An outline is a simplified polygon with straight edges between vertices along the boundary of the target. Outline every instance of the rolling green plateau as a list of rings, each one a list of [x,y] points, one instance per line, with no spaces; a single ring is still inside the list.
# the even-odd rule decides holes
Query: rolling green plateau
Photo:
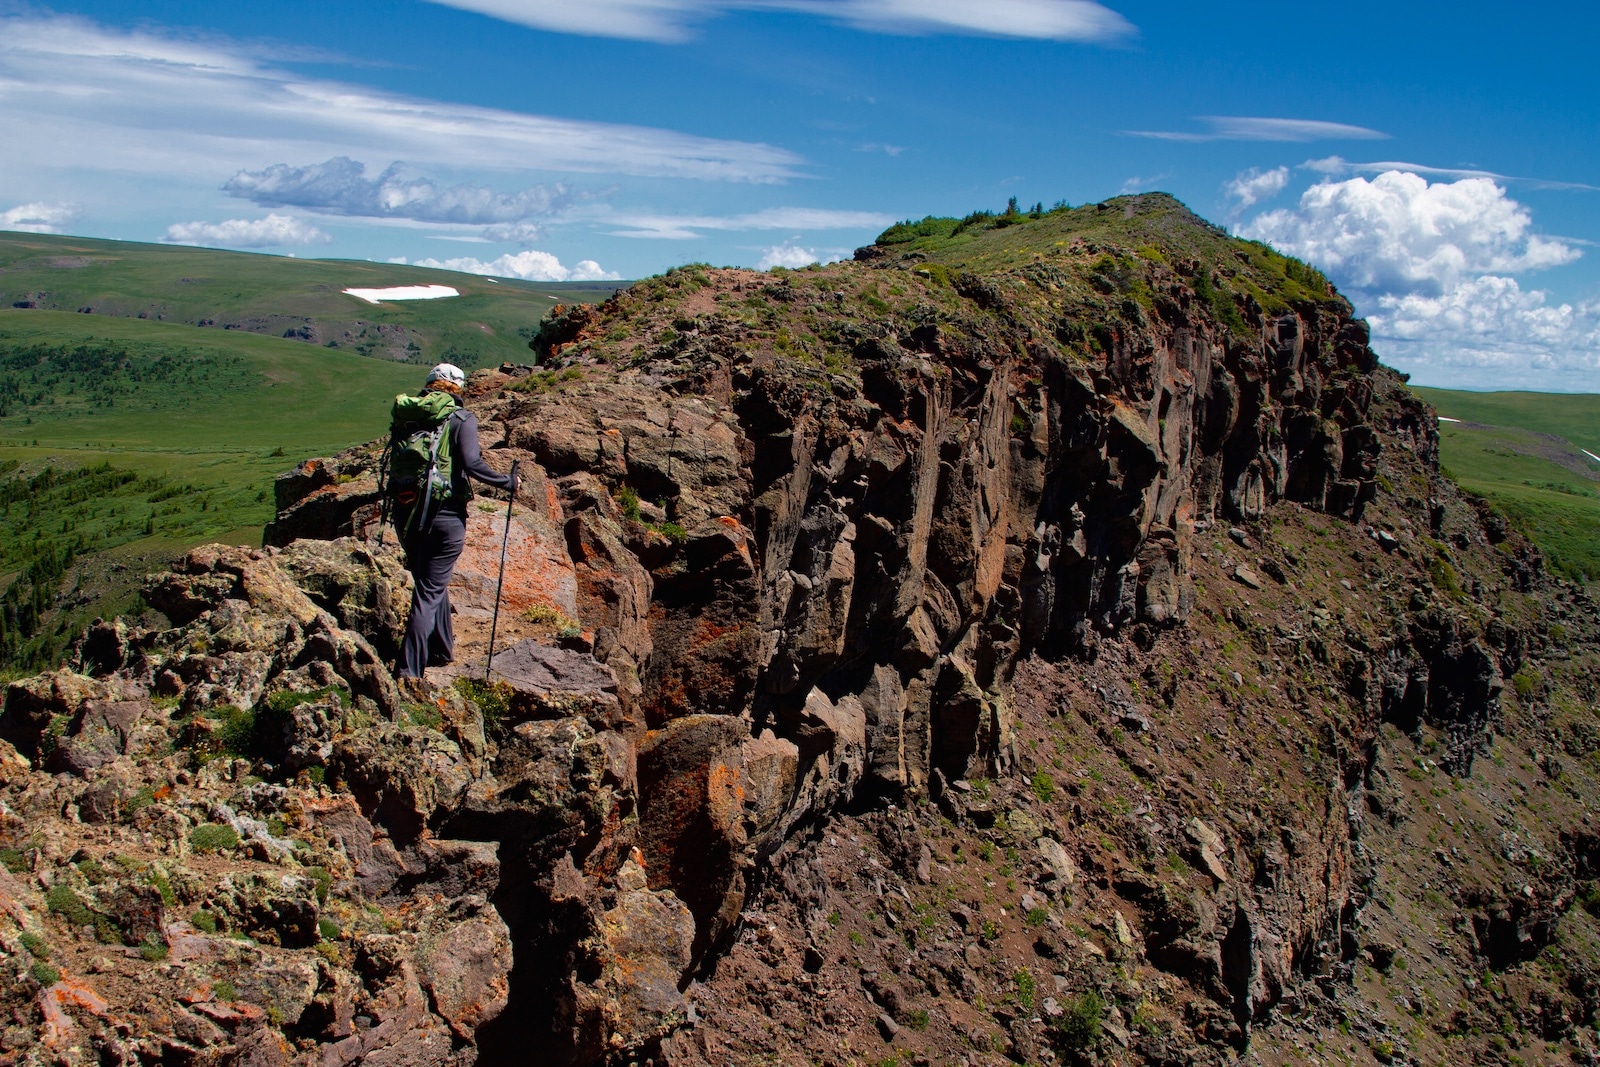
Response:
[[[1600,575],[1600,462],[1584,455],[1584,449],[1600,455],[1600,395],[1517,392],[1480,393],[1416,387],[1415,392],[1435,407],[1442,419],[1440,429],[1441,464],[1460,486],[1493,502],[1544,550],[1552,568],[1570,577],[1593,579]]]
[[[527,344],[542,317],[557,303],[601,301],[625,283],[531,283],[411,266],[340,260],[310,260],[189,247],[0,232],[0,307],[82,313],[90,316],[147,320],[265,335],[392,360],[429,364],[447,359],[469,369],[502,361],[531,362]],[[343,289],[430,285],[450,285],[462,294],[455,298],[373,304],[343,293]]]
[[[196,544],[217,540],[254,545],[272,514],[272,478],[307,455],[324,454],[382,434],[393,395],[418,386],[419,368],[284,340],[149,321],[92,318],[50,311],[0,310],[0,496],[6,533],[0,548],[0,667],[51,661],[86,619],[129,607],[146,558],[157,562]],[[64,577],[78,584],[58,605],[56,593]]]

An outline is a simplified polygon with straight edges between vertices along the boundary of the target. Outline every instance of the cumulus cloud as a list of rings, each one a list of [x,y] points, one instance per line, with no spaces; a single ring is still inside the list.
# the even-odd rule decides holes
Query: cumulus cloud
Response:
[[[503,255],[487,262],[471,257],[454,258],[441,261],[430,258],[415,261],[413,265],[488,276],[514,278],[523,280],[560,282],[573,281],[620,280],[620,274],[606,271],[594,260],[583,260],[570,268],[564,266],[556,256],[543,251],[527,250],[514,254]]]
[[[1130,136],[1184,142],[1235,141],[1283,142],[1307,142],[1327,140],[1363,140],[1388,139],[1388,134],[1364,127],[1320,120],[1225,116],[1200,116],[1195,120],[1207,128],[1202,131],[1123,131]]]
[[[180,38],[146,30],[123,32],[81,18],[21,15],[0,19],[0,138],[11,166],[72,167],[215,180],[263,161],[372,156],[424,164],[518,172],[528,169],[774,183],[800,174],[802,160],[790,152],[762,144],[705,138],[663,129],[581,121],[404,96],[343,82],[309,78],[275,65],[272,57],[229,39]]]
[[[0,213],[0,230],[36,233],[61,233],[61,227],[78,215],[78,210],[68,205],[35,202],[18,206]]]
[[[1600,302],[1574,304],[1553,301],[1544,290],[1526,288],[1512,275],[1570,264],[1582,254],[1568,242],[1535,234],[1530,212],[1494,181],[1479,176],[1432,184],[1418,174],[1390,170],[1371,179],[1325,180],[1305,191],[1296,207],[1266,212],[1239,229],[1242,236],[1263,240],[1320,267],[1345,289],[1373,327],[1375,349],[1396,365],[1430,377],[1433,382],[1476,386],[1600,388]]]
[[[1317,183],[1303,194],[1297,208],[1267,212],[1240,229],[1242,236],[1260,239],[1331,272],[1342,284],[1361,290],[1443,293],[1456,287],[1464,277],[1493,272],[1515,272],[1559,266],[1579,258],[1580,252],[1566,243],[1532,233],[1531,213],[1490,179],[1474,178],[1432,184],[1419,175],[1395,171],[1374,177]]]
[[[197,222],[177,223],[170,226],[164,239],[167,243],[248,248],[326,244],[332,241],[331,235],[304,220],[290,216],[273,213],[259,220],[233,219],[219,223]]]
[[[835,251],[819,251],[802,247],[791,241],[765,249],[757,264],[758,270],[769,270],[775,267],[783,267],[791,269],[799,269],[815,263],[829,263],[836,262],[844,258],[843,253]]]
[[[1241,172],[1225,186],[1228,195],[1238,201],[1238,209],[1245,209],[1279,194],[1288,184],[1290,173],[1288,166],[1282,166],[1263,172],[1253,167]]]
[[[1135,29],[1123,16],[1092,0],[431,0],[438,3],[551,32],[647,40],[668,43],[687,40],[700,20],[730,11],[784,11],[824,18],[870,32],[905,35],[948,34],[1055,40],[1104,41],[1129,36]]]
[[[724,231],[884,229],[896,220],[891,216],[874,212],[805,208],[780,207],[729,216],[680,216],[637,214],[616,215],[611,221],[624,228],[610,232],[611,236],[659,239],[685,239],[699,237],[702,230]]]
[[[367,178],[365,165],[347,157],[336,157],[323,163],[299,167],[277,164],[258,171],[240,171],[223,185],[223,191],[266,207],[294,207],[331,215],[376,218],[402,218],[425,222],[468,224],[501,224],[556,212],[574,200],[567,185],[539,185],[504,195],[488,187],[466,184],[442,186],[403,163],[395,162],[375,178]]]

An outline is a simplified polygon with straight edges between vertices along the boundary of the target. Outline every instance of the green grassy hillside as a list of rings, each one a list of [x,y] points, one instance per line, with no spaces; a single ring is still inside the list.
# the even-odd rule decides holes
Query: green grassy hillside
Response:
[[[611,294],[620,283],[537,284],[415,267],[354,261],[312,260],[187,247],[0,232],[0,307],[48,310],[199,326],[278,337],[387,359],[423,363],[447,359],[469,368],[506,360],[529,362],[527,344],[542,317],[558,302],[596,302]],[[342,293],[343,288],[446,284],[462,293],[455,298],[374,305]]]
[[[1240,240],[1197,216],[1167,193],[1146,193],[1075,207],[1019,209],[1014,199],[1004,212],[977,211],[963,218],[933,217],[896,224],[875,239],[876,255],[923,260],[927,272],[940,280],[961,270],[983,273],[1013,271],[1056,291],[1063,300],[1116,312],[1125,300],[1149,310],[1158,298],[1146,281],[1148,265],[1160,263],[1193,280],[1193,288],[1219,318],[1243,336],[1250,334],[1236,303],[1247,296],[1271,314],[1309,303],[1342,302],[1321,273],[1262,244]],[[1075,248],[1096,256],[1087,275],[1061,269],[1046,258],[1047,254]]]
[[[1440,423],[1441,462],[1458,484],[1493,501],[1541,544],[1554,568],[1573,577],[1600,578],[1600,463],[1583,454],[1583,449],[1600,455],[1600,395],[1517,392],[1482,393],[1420,388],[1414,390],[1436,408],[1441,418],[1461,421]]]
[[[393,394],[419,386],[420,368],[284,340],[168,324],[44,311],[0,310],[0,509],[7,536],[0,538],[0,666],[52,662],[69,636],[90,617],[128,607],[145,565],[207,540],[259,543],[261,526],[272,516],[272,477],[307,455],[324,454],[383,434]],[[63,577],[77,585],[59,599]]]

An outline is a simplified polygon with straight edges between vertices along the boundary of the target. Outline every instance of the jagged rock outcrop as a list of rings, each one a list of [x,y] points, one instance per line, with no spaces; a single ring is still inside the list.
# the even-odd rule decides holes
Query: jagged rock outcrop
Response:
[[[377,530],[376,445],[306,462],[280,480],[265,550],[198,548],[148,587],[170,630],[101,623],[80,642],[76,669],[13,683],[0,727],[7,818],[72,809],[81,823],[144,834],[129,870],[160,872],[177,904],[117,876],[94,883],[64,846],[20,845],[47,895],[63,884],[127,937],[173,952],[175,985],[210,982],[171,1018],[84,1009],[95,985],[36,981],[39,1006],[70,1000],[103,1022],[53,1046],[68,1060],[113,1037],[146,1059],[224,1045],[251,1062],[507,1063],[536,1049],[542,1063],[721,1062],[710,1037],[688,1040],[691,984],[733,1018],[754,1004],[778,1021],[803,991],[816,1017],[786,1023],[799,1044],[843,1021],[883,1040],[928,1028],[932,1002],[951,1041],[1032,1062],[1083,1054],[1104,1032],[1146,1062],[1211,1062],[1307,988],[1351,977],[1378,870],[1364,843],[1400,823],[1410,778],[1385,747],[1385,728],[1434,745],[1435,767],[1465,774],[1503,726],[1502,694],[1538,640],[1516,621],[1468,606],[1466,589],[1534,588],[1538,557],[1439,480],[1433,418],[1374,357],[1364,323],[1318,278],[1152,198],[1125,204],[1123,242],[1071,232],[974,271],[882,245],[853,263],[805,273],[679,270],[592,308],[561,310],[534,341],[546,368],[477,371],[467,389],[493,467],[522,463],[516,502],[475,501],[457,579],[458,685],[409,705],[388,673],[409,587],[392,535]],[[1536,957],[1575,898],[1559,877],[1525,893],[1482,885],[1459,899],[1477,951],[1495,968]],[[482,682],[483,629],[509,524],[508,564],[492,681]],[[816,1006],[845,974],[871,1011]],[[1,935],[17,938],[46,904],[28,897]],[[173,866],[202,845],[237,868]],[[290,976],[244,997],[243,969]],[[1092,939],[1066,915],[1101,908]],[[239,931],[258,942],[244,957],[219,934]],[[1168,1014],[1137,1024],[1129,1016],[1148,999]]]

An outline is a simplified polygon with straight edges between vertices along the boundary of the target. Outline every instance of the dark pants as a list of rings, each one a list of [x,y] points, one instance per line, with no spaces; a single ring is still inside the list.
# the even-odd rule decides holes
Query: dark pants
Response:
[[[429,659],[448,660],[453,657],[453,636],[448,586],[455,564],[464,547],[465,517],[455,512],[441,509],[427,528],[410,535],[404,541],[408,569],[414,580],[413,596],[399,666],[399,677],[422,677]]]

